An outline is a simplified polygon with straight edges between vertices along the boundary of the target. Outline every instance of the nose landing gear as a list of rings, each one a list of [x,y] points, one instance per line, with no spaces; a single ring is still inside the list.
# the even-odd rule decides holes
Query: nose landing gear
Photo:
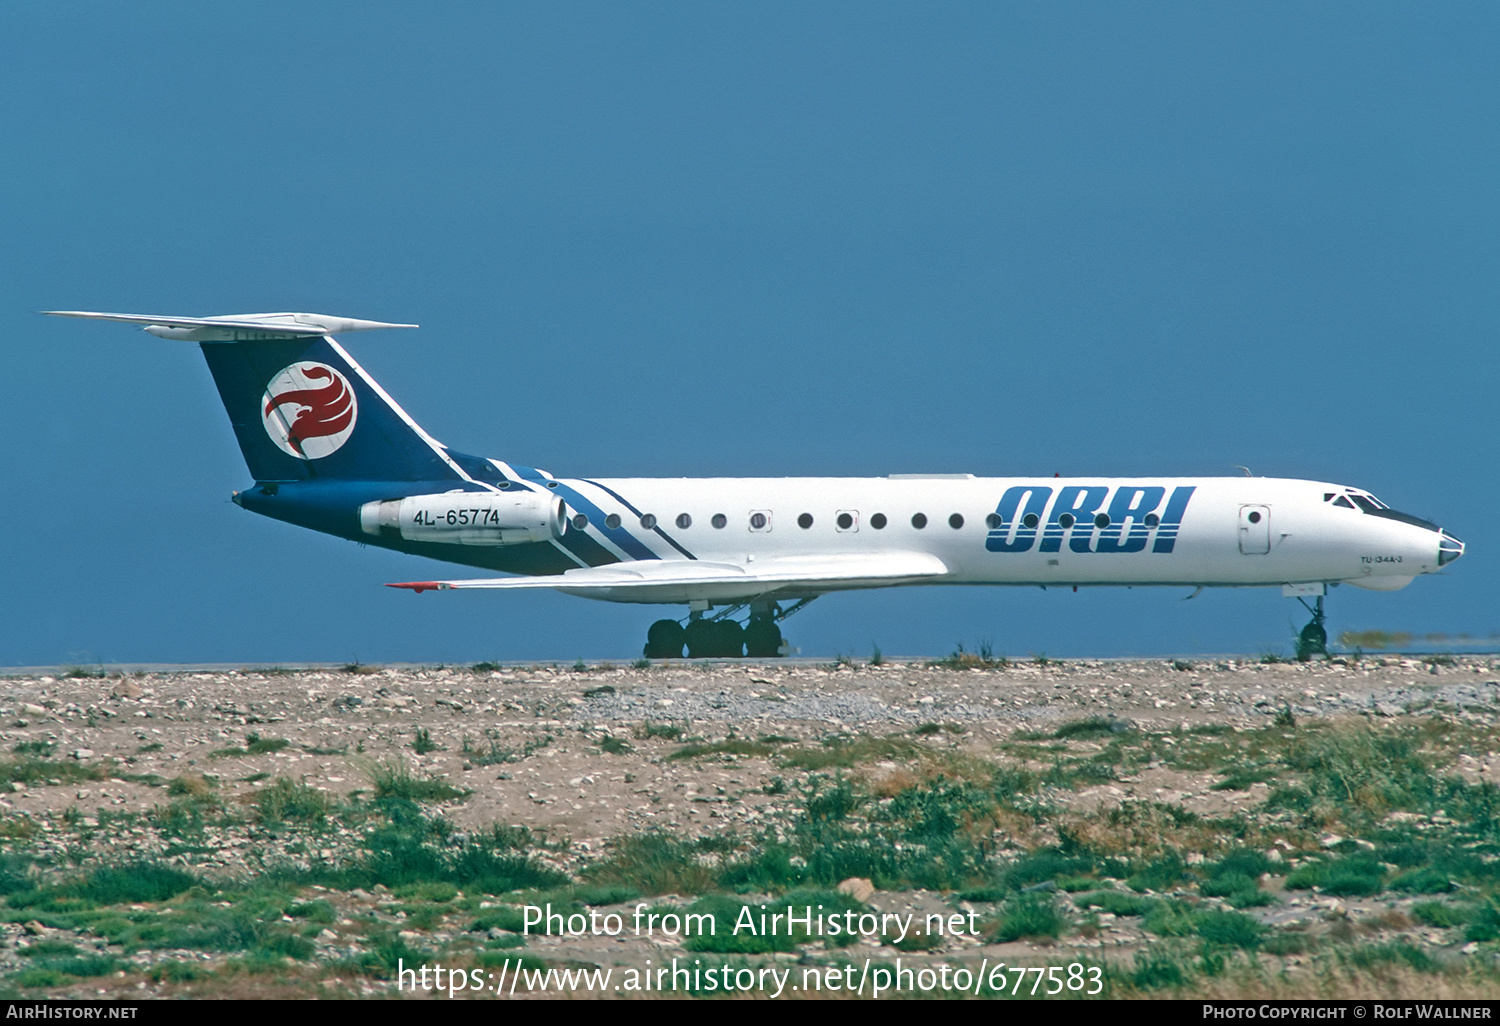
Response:
[[[1299,662],[1307,662],[1315,655],[1328,656],[1323,596],[1316,597],[1314,606],[1309,606],[1299,595],[1298,599],[1311,614],[1313,618],[1299,633],[1296,645],[1296,655]]]

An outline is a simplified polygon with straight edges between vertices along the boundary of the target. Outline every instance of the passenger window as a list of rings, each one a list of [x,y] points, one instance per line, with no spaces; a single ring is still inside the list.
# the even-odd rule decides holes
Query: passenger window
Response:
[[[1102,529],[1108,527],[1111,522],[1109,516],[1105,513],[1098,513],[1094,519],[1094,523],[1096,527]]]
[[[962,528],[964,524],[964,519],[961,514],[955,513],[950,516],[948,520],[950,527],[956,530]]]
[[[686,513],[682,513],[677,516],[675,523],[679,529],[686,529],[690,527],[692,522],[691,516]]]
[[[616,514],[611,513],[605,517],[605,527],[612,530],[619,529],[621,522],[621,518]]]
[[[814,522],[813,515],[805,512],[799,516],[797,522],[802,529],[810,529]]]
[[[846,512],[841,512],[837,515],[836,522],[839,530],[846,531],[853,527],[854,519],[850,513]]]
[[[911,523],[913,527],[920,530],[926,527],[928,521],[926,515],[920,512],[913,515],[911,519]]]
[[[749,521],[751,529],[756,531],[763,530],[766,526],[769,520],[764,512],[756,512],[751,514]]]
[[[711,519],[712,526],[717,529],[721,529],[727,526],[727,515],[720,513],[716,513]]]
[[[869,522],[872,528],[879,530],[887,526],[887,517],[882,513],[877,513],[872,515]]]
[[[1149,528],[1153,528],[1159,525],[1160,519],[1158,515],[1154,513],[1149,513],[1144,519],[1145,525]]]
[[[986,516],[986,526],[991,530],[997,530],[1002,526],[1003,522],[1002,518],[996,513],[992,513]]]
[[[1035,513],[1027,513],[1023,518],[1022,522],[1025,527],[1029,529],[1035,529],[1039,523],[1039,516]]]
[[[657,524],[657,518],[652,514],[647,514],[641,515],[640,522],[640,526],[646,530],[654,530]]]
[[[586,529],[589,523],[587,515],[578,512],[572,519],[572,523],[575,528],[581,530]]]
[[[1059,516],[1058,521],[1061,527],[1065,529],[1069,529],[1073,527],[1075,522],[1075,517],[1070,513],[1064,513]]]

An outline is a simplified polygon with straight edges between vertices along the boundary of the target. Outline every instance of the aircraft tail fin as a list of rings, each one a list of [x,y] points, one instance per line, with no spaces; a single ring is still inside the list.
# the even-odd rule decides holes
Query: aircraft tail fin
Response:
[[[466,477],[444,447],[421,429],[331,336],[330,332],[411,326],[307,314],[252,314],[207,318],[55,311],[56,315],[131,322],[160,337],[199,341],[252,476],[263,483],[319,479],[375,481],[457,481]]]

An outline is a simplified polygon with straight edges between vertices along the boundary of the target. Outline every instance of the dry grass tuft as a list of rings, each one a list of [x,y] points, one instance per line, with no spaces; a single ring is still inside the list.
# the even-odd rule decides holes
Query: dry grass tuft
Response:
[[[174,797],[184,797],[196,799],[203,799],[212,796],[216,786],[200,773],[187,773],[172,779],[167,786],[167,793]]]

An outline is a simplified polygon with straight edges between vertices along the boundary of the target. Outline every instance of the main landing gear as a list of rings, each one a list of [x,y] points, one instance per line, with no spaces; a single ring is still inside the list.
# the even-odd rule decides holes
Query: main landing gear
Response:
[[[786,655],[789,649],[783,638],[779,623],[809,603],[812,598],[804,598],[783,609],[773,601],[758,601],[729,608],[712,618],[707,616],[708,608],[692,610],[686,623],[669,619],[657,620],[649,629],[643,655],[647,658],[682,658],[685,647],[688,658],[774,658]],[[733,617],[748,605],[749,619],[743,625]]]
[[[1309,606],[1299,595],[1298,599],[1311,614],[1313,618],[1299,633],[1296,645],[1296,656],[1299,661],[1307,662],[1315,655],[1328,656],[1323,595],[1316,596],[1315,606]]]

